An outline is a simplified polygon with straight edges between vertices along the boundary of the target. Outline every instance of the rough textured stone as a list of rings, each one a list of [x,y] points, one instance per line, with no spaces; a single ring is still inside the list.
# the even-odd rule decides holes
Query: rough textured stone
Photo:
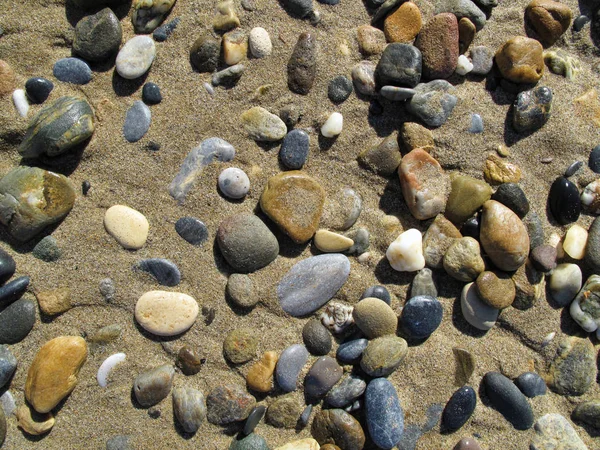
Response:
[[[208,417],[208,421],[215,425],[225,425],[246,419],[255,406],[256,402],[255,398],[249,394],[242,388],[236,385],[223,385],[217,387],[211,391],[206,400],[207,404]]]
[[[515,299],[516,293],[514,282],[508,276],[503,274],[497,275],[496,273],[489,271],[481,272],[476,280],[477,291],[480,299],[490,306],[497,309],[503,309],[511,305]]]
[[[592,344],[589,340],[573,337],[563,339],[559,344],[555,357],[550,366],[547,381],[552,389],[559,394],[564,395],[580,396],[587,392],[595,381],[597,373],[596,362],[596,353]]]
[[[333,409],[331,410],[323,410],[316,414],[312,424],[311,433],[316,440],[321,444],[325,444],[329,443],[337,445],[346,450],[361,450],[365,443],[365,435],[359,422],[349,414],[340,409]]]
[[[440,214],[436,217],[427,230],[424,236],[423,243],[423,249],[426,265],[432,268],[442,268],[444,256],[447,250],[454,241],[463,237],[460,232],[450,221]]]
[[[532,439],[530,446],[530,450],[552,450],[556,449],[583,450],[589,449],[580,438],[572,426],[564,417],[559,414],[546,414],[537,420],[534,427],[536,433]]]
[[[283,428],[292,429],[296,426],[303,408],[303,405],[294,397],[289,395],[277,399],[269,405],[266,416],[266,421],[276,428]]]
[[[312,319],[307,322],[303,328],[302,333],[303,341],[307,349],[314,355],[322,356],[327,354],[331,351],[332,345],[332,339],[331,335],[325,326],[322,325],[320,320]]]
[[[223,352],[226,358],[231,362],[235,364],[239,364],[244,363],[252,359],[256,354],[259,341],[259,337],[255,330],[251,328],[239,328],[230,332],[224,340],[223,348]]]
[[[415,87],[420,82],[422,67],[422,59],[421,52],[415,47],[409,44],[393,43],[387,46],[383,52],[376,68],[375,75],[377,85],[381,87],[386,85]]]
[[[495,154],[490,154],[486,160],[484,171],[484,177],[487,182],[494,185],[505,183],[518,183],[521,178],[521,169],[516,165],[506,161],[505,159],[499,157]]]
[[[595,428],[600,429],[600,399],[594,399],[592,400],[586,401],[578,405],[575,409],[572,414],[573,419],[590,425]]]
[[[539,42],[533,39],[522,36],[517,36],[508,40],[496,53],[495,60],[500,72],[504,78],[515,83],[536,83],[541,77],[544,71],[543,48]]]
[[[213,72],[218,66],[221,44],[220,38],[215,38],[208,30],[203,30],[190,49],[190,60],[193,66],[200,72]]]
[[[304,32],[299,37],[291,56],[287,66],[288,82],[288,86],[290,90],[296,93],[304,95],[308,94],[313,86],[316,75],[317,65],[317,43],[316,38],[312,33]]]
[[[484,46],[476,46],[471,49],[470,54],[471,59],[474,67],[470,74],[483,76],[487,75],[491,70],[493,66],[493,61],[494,53],[488,47]]]
[[[566,4],[550,0],[532,0],[526,8],[526,16],[533,28],[540,37],[545,46],[550,46],[556,42],[564,32],[568,30],[572,19],[572,13],[570,8]]]
[[[44,314],[51,316],[61,314],[71,309],[71,290],[68,288],[59,288],[57,289],[37,292],[36,296],[40,308]]]
[[[441,13],[428,20],[422,31],[418,35],[415,45],[421,52],[423,60],[422,72],[424,77],[432,80],[447,78],[454,73],[456,67],[459,54],[459,32],[457,19],[455,15],[451,13]]]
[[[0,96],[4,96],[12,93],[15,88],[16,84],[16,79],[14,71],[10,65],[4,60],[0,60]]]
[[[226,289],[226,293],[229,299],[237,306],[241,308],[250,308],[254,306],[258,303],[259,299],[254,283],[248,275],[242,274],[231,274],[228,279]]]
[[[358,303],[355,307],[353,313],[353,317],[356,324],[367,337],[371,339],[395,333],[397,326],[397,319],[396,315],[389,305],[380,299],[374,298],[366,298]]]
[[[377,28],[367,25],[362,25],[357,28],[357,38],[360,52],[366,56],[381,54],[387,45],[384,32]]]
[[[405,340],[397,336],[389,335],[369,341],[367,348],[363,351],[360,366],[367,374],[373,377],[386,377],[395,371],[399,366],[405,357],[408,351],[408,346]]]
[[[485,268],[484,262],[481,256],[480,247],[478,241],[471,237],[463,237],[454,241],[449,247],[444,257],[443,263],[445,271],[451,276],[459,281],[468,282],[475,280],[479,274],[483,272]]]
[[[74,53],[89,61],[103,61],[118,52],[122,39],[122,32],[121,25],[117,17],[110,8],[105,8],[95,14],[85,17],[78,22],[75,29],[75,37],[73,41],[73,49]]]
[[[360,153],[357,159],[363,166],[374,172],[385,176],[389,176],[395,173],[402,160],[402,156],[398,144],[398,140],[395,133],[385,138],[380,144],[374,147],[368,147]]]
[[[454,95],[456,92],[456,88],[445,80],[434,80],[427,83],[422,83],[416,86],[414,96],[410,99],[407,109],[410,113],[416,116],[426,124],[431,127],[439,127],[447,121],[459,99]]]
[[[186,433],[195,433],[206,418],[206,405],[204,396],[201,391],[188,387],[174,388],[172,395],[173,401],[173,411],[175,416]]]

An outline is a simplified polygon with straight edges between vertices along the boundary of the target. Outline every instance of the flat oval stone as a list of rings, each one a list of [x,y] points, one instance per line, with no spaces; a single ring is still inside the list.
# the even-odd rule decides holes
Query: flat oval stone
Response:
[[[92,73],[90,68],[83,60],[76,58],[71,57],[58,60],[53,67],[53,73],[54,77],[63,82],[81,85],[89,83],[92,78]]]
[[[177,355],[176,364],[181,370],[185,375],[189,376],[197,374],[200,370],[203,363],[202,360],[196,351],[192,348],[186,345],[185,345],[178,351]]]
[[[177,220],[175,227],[176,232],[186,241],[193,245],[202,245],[208,238],[208,230],[205,224],[197,218],[186,216]]]
[[[416,93],[415,89],[393,86],[383,86],[378,93],[385,98],[392,101],[404,101],[411,98]]]
[[[422,65],[422,58],[420,50],[412,45],[400,43],[391,43],[385,48],[377,65],[375,72],[376,83],[379,87],[388,85],[397,86],[405,86],[413,88],[419,83],[421,77]]]
[[[242,433],[245,435],[250,435],[264,416],[266,412],[267,408],[263,405],[257,405],[252,411],[246,420]]]
[[[406,356],[408,349],[407,343],[403,338],[393,335],[388,335],[369,341],[367,348],[363,351],[360,365],[363,371],[372,377],[387,377],[397,369]]]
[[[499,411],[513,426],[516,430],[526,430],[532,427],[533,423],[533,412],[526,398],[510,379],[497,372],[488,372],[483,379],[486,394],[495,409]]]
[[[149,407],[155,405],[168,396],[171,391],[175,370],[172,365],[166,364],[146,371],[139,374],[134,381],[133,386],[133,392],[138,403],[143,407]]]
[[[149,291],[142,295],[138,300],[135,307],[135,317],[138,322],[144,329],[153,334],[161,336],[174,336],[183,333],[193,325],[199,312],[198,304],[194,298],[188,295],[176,292],[156,291]]]
[[[421,295],[412,298],[406,303],[402,310],[400,322],[404,330],[410,337],[420,339],[428,337],[438,328],[441,323],[443,315],[443,309],[441,304],[436,298],[425,295]]]
[[[122,29],[119,20],[110,8],[104,8],[95,14],[83,17],[77,24],[75,28],[75,36],[73,40],[73,49],[74,53],[89,61],[104,61],[118,52],[122,39]]]
[[[0,312],[0,344],[14,344],[23,340],[29,333],[35,324],[36,318],[36,305],[35,301],[23,298],[11,304]]]
[[[549,192],[549,201],[550,209],[554,218],[559,224],[564,225],[577,221],[581,211],[581,203],[579,191],[576,185],[565,177],[558,177],[553,183]]]
[[[316,311],[334,296],[347,280],[350,272],[350,262],[346,256],[339,254],[325,254],[307,258],[295,264],[281,280],[277,288],[277,294],[282,309],[287,313],[295,317],[304,316]]]
[[[29,369],[25,386],[25,396],[27,400],[36,411],[43,414],[49,412],[74,390],[78,381],[78,373],[88,357],[87,344],[83,338],[76,336],[60,336],[45,343],[39,350],[33,360]]]
[[[127,206],[121,205],[114,205],[107,210],[104,217],[104,225],[107,231],[123,248],[136,250],[143,247],[148,237],[149,223],[143,214]]]
[[[242,125],[250,137],[256,141],[271,142],[279,141],[284,138],[287,132],[287,128],[284,122],[276,115],[271,113],[264,108],[257,106],[244,112],[241,116]]]
[[[328,96],[330,100],[334,103],[341,103],[345,101],[352,93],[353,89],[352,81],[345,76],[341,75],[331,80],[328,86]]]
[[[295,129],[288,132],[283,141],[279,154],[282,164],[289,169],[297,170],[301,169],[306,162],[309,152],[310,137],[305,131],[299,129]]]
[[[151,113],[150,109],[143,101],[137,100],[127,111],[123,127],[123,134],[126,140],[131,143],[139,141],[147,132],[151,123]]]
[[[316,75],[317,59],[317,44],[315,35],[307,32],[300,34],[287,66],[288,86],[291,91],[303,95],[308,94],[313,86]]]
[[[306,347],[312,354],[320,356],[328,354],[331,350],[332,346],[332,338],[330,333],[325,326],[322,325],[320,320],[312,319],[307,322],[303,328],[302,333],[303,340]]]
[[[26,158],[35,158],[45,154],[51,157],[59,155],[64,153],[91,137],[94,131],[94,114],[90,105],[86,100],[74,97],[65,96],[58,99],[42,108],[33,118],[19,147],[19,154]]]
[[[135,36],[126,42],[119,52],[116,59],[116,70],[119,75],[126,79],[135,79],[141,76],[147,72],[152,64],[156,54],[156,50],[154,42],[149,36]]]
[[[360,359],[364,350],[366,349],[369,342],[368,340],[363,338],[359,338],[345,342],[339,345],[336,354],[337,359],[344,363],[354,364]]]
[[[134,267],[134,268],[148,273],[154,277],[161,285],[168,286],[176,286],[180,283],[181,275],[177,265],[171,261],[163,258],[151,258],[139,261]]]
[[[29,78],[25,84],[25,88],[27,96],[32,103],[39,104],[43,103],[47,99],[54,88],[54,84],[50,81],[45,78],[39,77],[33,77]]]
[[[404,431],[404,414],[394,386],[387,379],[381,378],[377,378],[369,382],[365,393],[365,397],[366,420],[370,436],[373,441],[379,448],[388,450],[393,448],[400,440]]]
[[[442,416],[442,426],[449,430],[458,430],[467,422],[475,410],[477,398],[476,394],[472,387],[468,386],[463,386],[452,395],[445,407]]]
[[[366,382],[358,376],[353,374],[350,374],[346,376],[328,392],[325,399],[326,403],[336,408],[343,408],[351,404],[360,397],[361,397],[366,388]]]
[[[12,303],[20,298],[24,293],[27,289],[30,283],[30,277],[24,276],[13,280],[0,288],[0,307],[4,307]],[[13,264],[14,266],[14,259]],[[14,268],[13,271],[14,274]]]
[[[343,373],[342,369],[333,358],[326,356],[322,356],[313,364],[306,376],[304,382],[304,391],[306,396],[313,398],[319,398],[324,396],[340,379]]]
[[[219,386],[212,390],[207,397],[208,421],[215,425],[225,425],[243,420],[247,418],[256,405],[256,399],[239,386],[231,384]]]
[[[188,387],[179,387],[174,389],[172,393],[173,403],[173,412],[178,421],[186,433],[195,433],[206,418],[206,405],[204,396],[201,391]]]
[[[0,345],[0,389],[4,388],[4,387],[11,378],[17,367],[17,360],[6,345]],[[2,405],[0,405],[0,410],[2,410]]]
[[[359,450],[363,449],[365,442],[365,434],[359,422],[351,415],[341,409],[321,410],[314,418],[311,429],[311,433],[316,440],[321,444],[332,443],[338,447],[347,450]],[[322,448],[328,447],[325,444]]]
[[[380,299],[374,298],[367,298],[362,300],[354,307],[353,316],[354,321],[360,330],[364,333],[367,338],[371,339],[387,335],[394,334],[396,331],[398,320],[395,313],[389,305]]]
[[[530,398],[546,394],[546,384],[541,376],[534,372],[527,372],[520,375],[515,379],[515,384],[524,395]]]
[[[279,358],[276,368],[276,379],[279,386],[283,391],[288,392],[296,390],[298,377],[302,369],[308,360],[309,352],[303,345],[298,344],[294,344],[283,351]]]

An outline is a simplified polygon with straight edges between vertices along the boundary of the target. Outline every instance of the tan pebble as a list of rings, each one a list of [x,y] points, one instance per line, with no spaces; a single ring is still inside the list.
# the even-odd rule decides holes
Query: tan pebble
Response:
[[[275,448],[275,450],[320,450],[320,446],[316,440],[311,438],[307,438],[288,443],[282,446]]]
[[[540,37],[542,42],[547,46],[554,44],[569,27],[572,19],[572,14],[571,10],[566,4],[550,0],[532,0],[526,8],[526,15],[532,27]]]
[[[419,9],[413,2],[405,2],[394,12],[386,17],[384,23],[384,32],[388,42],[411,43],[422,28],[422,17]]]
[[[518,183],[522,176],[521,169],[516,165],[503,160],[495,154],[490,154],[486,161],[484,171],[484,177],[487,182],[494,185],[511,182],[514,183]]]
[[[495,54],[495,60],[500,72],[504,78],[515,83],[535,83],[542,77],[544,69],[543,48],[541,44],[534,39],[522,36],[517,36],[508,40]]]
[[[507,146],[503,144],[499,144],[496,149],[497,152],[499,156],[503,157],[507,157],[510,156],[510,150]]]
[[[376,338],[395,333],[397,328],[398,322],[396,315],[390,306],[380,299],[371,297],[363,299],[355,306],[352,314],[355,322],[359,329],[370,339]]]
[[[466,17],[464,17],[459,20],[458,24],[459,38],[459,53],[463,54],[467,51],[473,40],[475,36],[476,32],[476,26]]]
[[[28,434],[36,436],[44,434],[50,431],[53,427],[55,423],[55,419],[51,413],[40,414],[33,410],[28,405],[24,404],[19,407],[16,411],[17,425]]]
[[[182,333],[191,327],[194,323],[198,314],[199,310],[198,304],[194,298],[186,294],[177,292],[157,291],[149,291],[142,295],[137,302],[135,308],[135,317],[139,324],[146,330],[156,335],[163,336],[174,336]]]
[[[121,205],[114,205],[106,211],[104,219],[104,225],[108,233],[122,246],[127,249],[139,249],[143,247],[147,240],[149,228],[149,224],[145,216],[139,212],[127,206]]]
[[[516,293],[515,285],[512,279],[506,275],[501,273],[498,276],[495,272],[487,271],[480,273],[476,280],[476,286],[480,299],[490,306],[497,309],[503,309],[511,305],[515,299]]]
[[[248,39],[246,35],[242,30],[238,29],[231,31],[224,34],[222,42],[223,48],[223,54],[224,62],[228,65],[235,65],[245,59],[248,51]]]
[[[377,28],[367,25],[363,25],[357,28],[357,39],[359,47],[359,51],[366,56],[381,54],[387,45],[384,32]]]
[[[37,412],[46,413],[50,411],[68,395],[73,391],[78,381],[78,375],[80,370],[87,358],[87,344],[83,338],[76,336],[61,336],[46,342],[37,353],[29,369],[25,386],[25,397]]]
[[[333,253],[342,252],[349,249],[355,243],[352,239],[331,231],[320,229],[315,234],[313,242],[318,249],[324,252],[331,252]]]
[[[265,393],[270,391],[273,387],[273,375],[278,359],[277,353],[273,351],[269,351],[264,354],[262,358],[250,368],[246,377],[248,388],[255,391]]]
[[[0,97],[11,93],[15,89],[16,85],[16,79],[15,74],[13,70],[9,64],[5,60],[0,60]]]
[[[410,122],[406,122],[401,125],[399,143],[401,143],[401,149],[402,153],[407,153],[415,149],[419,148],[429,153],[435,148],[435,144],[432,132],[418,123]]]
[[[574,99],[575,110],[578,115],[591,122],[598,127],[600,127],[600,103],[596,89],[592,89]]]
[[[240,21],[235,10],[234,3],[232,0],[225,0],[217,3],[217,14],[213,20],[213,28],[217,31],[227,31],[240,26]]]
[[[584,258],[588,237],[588,232],[582,227],[576,224],[569,228],[566,234],[562,245],[563,249],[567,255],[576,260],[580,260]]]
[[[69,288],[60,288],[54,290],[44,291],[36,293],[36,297],[41,310],[45,314],[51,316],[57,315],[65,312],[72,308],[70,296],[71,292]]]
[[[340,53],[345,56],[349,56],[351,52],[349,47],[346,41],[343,42],[338,46]]]

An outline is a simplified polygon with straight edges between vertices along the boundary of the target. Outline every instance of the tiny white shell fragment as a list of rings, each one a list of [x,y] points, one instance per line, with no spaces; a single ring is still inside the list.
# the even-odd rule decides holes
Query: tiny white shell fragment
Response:
[[[30,106],[27,99],[24,89],[16,89],[13,93],[13,102],[18,113],[22,117],[26,117],[28,113]]]
[[[122,362],[126,360],[126,353],[117,353],[110,356],[103,362],[98,370],[97,377],[98,384],[102,387],[106,387],[108,383],[108,376],[115,366]]]
[[[542,342],[541,347],[543,348],[547,346],[554,338],[556,334],[556,332],[551,332],[546,336]]]

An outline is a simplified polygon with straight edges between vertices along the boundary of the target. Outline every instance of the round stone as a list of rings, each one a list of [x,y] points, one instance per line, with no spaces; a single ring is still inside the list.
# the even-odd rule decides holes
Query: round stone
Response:
[[[310,398],[321,398],[339,381],[343,373],[342,369],[333,358],[326,356],[321,356],[312,366],[305,377],[304,384],[304,393]]]
[[[92,78],[92,73],[90,67],[83,61],[81,59],[69,57],[58,60],[53,67],[53,76],[62,82],[82,85],[89,83]]]
[[[181,217],[175,224],[175,230],[183,239],[193,245],[202,245],[208,238],[208,230],[205,224],[197,218],[191,217]]]
[[[342,114],[338,112],[333,112],[327,119],[321,128],[321,133],[324,137],[329,138],[334,138],[339,135],[342,131],[343,127],[343,118]]]
[[[332,346],[332,338],[330,332],[322,325],[320,320],[316,319],[312,319],[305,324],[302,333],[303,341],[307,349],[314,355],[320,356],[328,354],[331,350]]]
[[[375,76],[377,85],[382,86],[388,85],[397,86],[407,86],[413,88],[419,83],[421,77],[422,63],[422,58],[420,50],[412,45],[400,43],[392,43],[387,46],[383,52],[375,70]]]
[[[407,354],[408,348],[407,342],[402,338],[392,335],[374,339],[369,342],[366,349],[362,352],[362,358],[360,364],[361,368],[371,377],[386,377],[395,371],[399,366]]]
[[[560,2],[549,0],[532,0],[526,7],[525,13],[529,23],[540,37],[542,42],[547,46],[553,45],[569,27],[572,19],[572,13],[570,7]]]
[[[529,203],[525,194],[519,185],[515,183],[504,183],[499,186],[496,192],[492,195],[492,199],[505,205],[513,211],[521,218],[525,217],[529,211],[530,207]]]
[[[504,43],[496,53],[495,60],[500,72],[504,78],[514,83],[536,83],[541,77],[544,71],[543,48],[539,42],[533,39],[522,36],[516,36]]]
[[[207,416],[209,422],[215,425],[225,425],[243,420],[247,418],[256,405],[256,401],[254,397],[246,392],[242,387],[232,384],[227,385],[222,385],[217,387],[210,392],[206,399],[208,412]]]
[[[249,36],[249,45],[250,51],[253,57],[258,58],[262,58],[270,55],[272,51],[272,45],[270,37],[268,32],[264,28],[260,27],[255,27],[250,31]]]
[[[252,359],[256,355],[257,347],[258,349],[259,338],[255,330],[250,328],[241,328],[231,331],[224,340],[223,351],[225,356],[231,363],[238,364],[244,363]]]
[[[498,276],[496,273],[489,271],[485,271],[478,276],[475,283],[480,299],[490,306],[497,309],[502,309],[506,308],[512,304],[516,295],[515,285],[511,278],[505,275]]]
[[[77,24],[75,28],[75,36],[73,40],[73,49],[74,53],[86,60],[94,62],[105,60],[117,53],[122,40],[122,29],[119,20],[110,8],[104,8],[95,14],[83,17]]]
[[[555,220],[561,225],[565,225],[577,221],[581,211],[581,203],[579,191],[576,185],[565,177],[558,177],[553,183],[549,192],[549,201],[550,209]]]
[[[457,17],[449,11],[436,15],[427,21],[425,25],[417,37],[415,44],[422,54],[423,64],[422,68],[423,76],[431,80],[447,78],[452,75],[457,67],[457,63],[459,56],[459,34]]]
[[[481,448],[475,439],[471,438],[462,438],[453,449],[454,450],[481,450]]]
[[[298,170],[302,168],[306,162],[309,152],[310,137],[305,131],[299,129],[295,129],[288,132],[283,141],[279,154],[282,164],[289,169]]]
[[[330,100],[334,103],[341,103],[345,101],[352,93],[353,89],[352,81],[345,76],[341,75],[331,80],[328,87],[328,96]]]
[[[533,412],[531,407],[526,398],[510,379],[497,372],[488,372],[483,379],[483,383],[485,387],[485,392],[489,400],[495,409],[501,413],[513,426],[516,430],[526,430],[532,427],[533,423]]]
[[[114,205],[107,210],[104,217],[104,225],[108,233],[123,247],[127,249],[139,249],[143,247],[147,240],[149,228],[149,223],[143,214],[127,206],[121,205]]]
[[[360,301],[355,307],[353,313],[353,317],[356,324],[363,333],[370,339],[371,339],[395,333],[398,322],[396,315],[389,305],[380,299],[374,298],[367,298]]]
[[[585,254],[588,237],[588,232],[582,227],[574,223],[568,230],[564,237],[562,245],[564,252],[570,257],[575,260],[582,260]]]
[[[332,443],[346,450],[360,450],[364,447],[365,441],[365,434],[359,422],[352,416],[343,410],[339,409],[333,409],[329,410],[322,410],[314,417],[311,429],[311,433],[320,444]]]
[[[142,91],[142,100],[148,105],[154,105],[159,103],[162,101],[162,97],[160,89],[158,85],[152,82],[148,82],[144,84]]]
[[[294,396],[285,396],[284,397],[276,399],[273,403],[269,405],[266,416],[266,421],[276,428],[282,428],[293,429],[296,425],[303,408],[303,404],[302,406]]]
[[[513,126],[518,132],[533,131],[539,129],[548,121],[551,116],[553,93],[548,87],[540,86],[532,90],[520,92],[517,96],[513,106]]]
[[[523,394],[529,398],[533,398],[537,396],[544,395],[546,394],[546,384],[541,376],[534,372],[527,372],[520,375],[515,379],[515,384]]]
[[[36,318],[36,301],[25,298],[21,298],[3,309],[0,313],[0,344],[14,344],[23,340],[29,333],[35,324]]]
[[[128,142],[138,142],[147,132],[151,123],[151,112],[148,106],[144,102],[137,100],[127,111],[123,127],[123,135]]]
[[[179,387],[174,389],[172,393],[173,403],[173,412],[177,420],[185,432],[190,433],[196,433],[201,424],[203,423],[206,417],[206,405],[204,396],[201,391],[188,387]]]
[[[188,295],[176,292],[156,291],[149,291],[142,295],[138,300],[135,307],[135,317],[138,322],[146,331],[159,336],[174,336],[182,333],[189,329],[194,323],[198,314],[199,310],[198,304],[194,298]]]
[[[578,265],[569,263],[564,263],[558,265],[553,271],[550,277],[549,288],[552,297],[558,306],[565,306],[569,305],[581,288],[582,284],[582,272]]]
[[[365,56],[378,55],[382,53],[387,44],[384,32],[377,28],[367,25],[362,25],[357,28],[357,39],[360,52]]]
[[[28,79],[25,85],[27,96],[32,103],[39,104],[43,103],[47,99],[54,88],[54,84],[50,81],[45,78],[39,77],[33,77]]]
[[[480,247],[478,241],[471,237],[463,237],[454,241],[447,250],[443,261],[443,265],[446,272],[451,276],[459,281],[468,282],[475,280],[480,273],[484,271],[485,265],[481,255]]]
[[[379,299],[383,301],[389,305],[391,304],[391,296],[389,292],[385,286],[379,285],[374,285],[369,287],[365,290],[361,296],[361,300],[368,298],[375,298]]]
[[[238,168],[231,167],[222,171],[218,178],[218,185],[221,192],[227,197],[233,199],[240,199],[246,196],[250,188],[250,180],[244,171]]]
[[[396,390],[390,381],[384,378],[377,378],[369,382],[365,394],[365,398],[366,420],[370,436],[373,441],[379,448],[386,449],[390,449],[396,446],[400,441],[404,432],[404,414],[399,401]]]
[[[402,310],[400,321],[403,330],[407,333],[409,337],[419,339],[427,338],[438,328],[441,323],[443,315],[443,309],[441,303],[435,298],[425,295],[419,295],[408,300]]]
[[[56,261],[62,256],[62,251],[58,245],[57,240],[52,236],[46,236],[38,242],[32,251],[32,255],[38,259],[47,262],[51,262]]]
[[[245,274],[231,274],[228,279],[226,289],[226,293],[229,299],[237,306],[241,308],[250,308],[254,306],[258,303],[259,299],[255,286],[251,278]]]
[[[384,21],[384,31],[387,41],[391,43],[395,42],[404,43],[412,43],[413,39],[418,35],[422,25],[422,18],[419,8],[413,2],[404,2],[395,11],[387,16]]]
[[[477,399],[476,393],[472,387],[468,386],[463,386],[455,392],[449,400],[444,409],[442,416],[442,426],[447,430],[458,430],[467,422],[475,410]]]
[[[134,79],[138,78],[147,72],[152,64],[156,54],[156,48],[153,39],[148,36],[135,36],[126,42],[119,52],[116,59],[116,70],[119,75],[126,79]]]
[[[190,60],[195,69],[201,72],[212,72],[216,70],[218,65],[221,47],[221,39],[216,38],[207,30],[203,30],[190,49]]]
[[[133,392],[138,403],[145,408],[158,404],[162,400],[171,392],[175,370],[172,365],[166,364],[146,371],[139,374],[135,379],[133,385]]]
[[[451,179],[451,189],[445,209],[444,214],[449,220],[456,224],[460,224],[464,222],[475,214],[487,200],[489,200],[492,193],[491,187],[484,181],[480,180],[464,175],[453,175]]]
[[[354,364],[359,361],[363,352],[366,348],[369,342],[367,339],[360,338],[344,342],[340,344],[337,350],[336,355],[337,359],[344,363]]]
[[[463,316],[468,323],[480,330],[486,331],[492,328],[498,318],[499,310],[490,306],[482,301],[479,295],[475,283],[469,283],[463,287],[461,298],[461,311]]]
[[[308,358],[309,353],[304,345],[294,344],[284,350],[280,356],[276,368],[276,379],[279,386],[283,391],[288,392],[296,390],[298,377]]]

